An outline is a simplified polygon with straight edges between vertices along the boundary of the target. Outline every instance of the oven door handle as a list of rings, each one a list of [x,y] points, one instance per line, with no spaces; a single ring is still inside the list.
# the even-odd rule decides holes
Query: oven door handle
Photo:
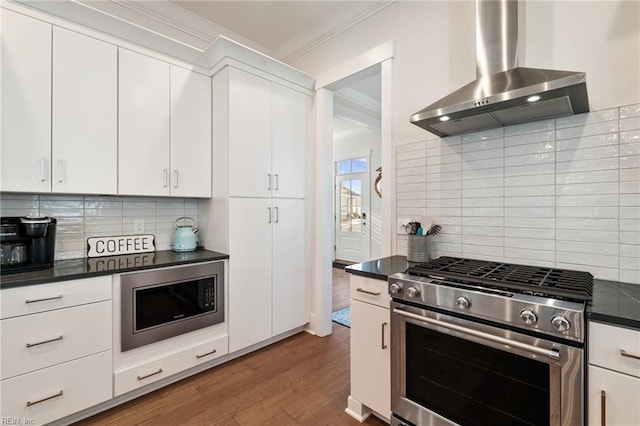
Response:
[[[470,329],[453,324],[430,318],[415,314],[397,308],[393,308],[393,312],[401,316],[419,321],[425,323],[445,328],[489,341],[518,348],[556,360],[560,359],[560,355],[559,350],[555,348],[549,349],[545,349],[519,342],[511,340],[480,331]]]

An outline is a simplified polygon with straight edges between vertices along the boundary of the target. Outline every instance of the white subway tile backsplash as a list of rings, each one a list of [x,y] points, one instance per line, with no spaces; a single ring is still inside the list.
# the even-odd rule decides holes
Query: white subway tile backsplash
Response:
[[[427,160],[425,156],[424,158],[415,158],[404,160],[398,161],[398,167],[401,168],[417,167],[424,166],[427,164]]]
[[[640,117],[634,117],[630,118],[622,119],[620,121],[619,130],[622,131],[626,131],[640,129]]]
[[[430,144],[435,147],[440,141],[440,139],[433,139],[428,141],[418,141],[410,143],[398,145],[396,149],[398,153],[401,153],[413,151],[419,151],[423,149]]]
[[[396,179],[397,184],[400,185],[415,183],[418,183],[427,182],[427,178],[426,175],[416,175],[412,176],[397,176]]]
[[[582,148],[578,150],[572,150],[560,151],[556,153],[556,159],[557,163],[571,161],[573,162],[581,160],[594,160],[605,159],[618,156],[619,151],[618,144],[611,146],[588,148]]]
[[[158,250],[171,249],[174,232],[174,221],[179,217],[189,215],[198,220],[198,201],[193,199],[173,199],[142,197],[129,197],[86,195],[44,194],[21,194],[1,193],[0,198],[0,215],[5,216],[24,216],[33,212],[55,217],[57,221],[56,250],[56,259],[64,259],[81,258],[86,256],[86,239],[90,237],[116,235],[133,234],[135,230],[135,220],[140,219],[144,220],[145,233],[156,235],[156,246]]]
[[[623,107],[474,133],[452,138],[429,140],[422,144],[412,144],[412,149],[398,147],[398,201],[426,199],[426,211],[438,222],[451,224],[434,253],[590,271],[598,278],[626,280],[640,285],[640,103]],[[422,150],[418,155],[424,157],[425,146],[428,167],[422,181],[402,181],[403,173],[399,170],[411,168],[416,162],[402,165],[401,161],[417,158],[401,153]],[[398,207],[398,213],[407,211],[406,207]],[[398,250],[405,244],[407,240],[400,240]],[[402,185],[415,185],[410,189],[402,189]],[[410,190],[420,192],[409,196]],[[415,187],[423,181],[426,185]]]
[[[620,119],[624,118],[635,117],[640,116],[640,104],[636,104],[632,105],[626,106],[620,108]]]
[[[504,133],[506,137],[517,135],[542,132],[552,130],[556,128],[555,120],[542,120],[544,121],[539,121],[510,126],[504,128]]]
[[[568,127],[583,126],[606,121],[617,120],[619,117],[618,107],[610,109],[569,116],[556,119],[556,127],[557,129]]]
[[[559,140],[564,139],[579,138],[594,135],[609,133],[613,133],[618,131],[618,125],[617,121],[607,121],[609,122],[604,122],[592,124],[588,124],[583,126],[569,127],[556,130],[556,139]]]
[[[398,162],[405,160],[409,160],[417,158],[422,158],[427,156],[427,148],[423,148],[415,151],[404,152],[400,152],[398,153],[396,158]]]
[[[558,141],[556,146],[558,151],[578,150],[597,147],[610,146],[614,146],[618,144],[618,133],[610,133],[608,134],[596,135],[579,138],[567,139]]]

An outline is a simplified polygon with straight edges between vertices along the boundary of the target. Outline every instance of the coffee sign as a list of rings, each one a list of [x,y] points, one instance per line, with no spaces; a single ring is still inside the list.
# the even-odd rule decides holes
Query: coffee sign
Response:
[[[88,247],[88,257],[97,257],[118,255],[151,252],[155,251],[155,237],[151,234],[133,235],[105,237],[93,237],[87,239]]]

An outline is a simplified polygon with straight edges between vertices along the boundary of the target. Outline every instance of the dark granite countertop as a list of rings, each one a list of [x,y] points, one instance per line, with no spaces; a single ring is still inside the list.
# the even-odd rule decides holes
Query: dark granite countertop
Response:
[[[228,259],[229,255],[223,253],[202,249],[191,252],[179,253],[170,250],[147,253],[104,257],[61,260],[55,262],[54,267],[45,270],[1,275],[0,280],[0,289],[85,278],[104,275],[110,275],[134,271],[193,263]]]
[[[613,325],[617,325],[640,330],[640,285],[635,284],[601,280],[595,279],[594,284],[594,291],[592,303],[587,306],[587,316],[591,320]],[[406,256],[392,256],[348,266],[345,271],[358,275],[381,280],[386,280],[388,276],[398,272],[403,272],[413,263],[407,261]]]
[[[389,275],[400,272],[404,272],[412,263],[407,261],[406,256],[397,255],[374,260],[373,260],[358,264],[347,266],[345,271],[353,274],[375,279],[386,280]]]
[[[601,280],[594,280],[594,288],[593,301],[587,308],[587,313],[590,320],[596,321],[613,325],[617,325],[640,330],[640,284],[635,284]]]

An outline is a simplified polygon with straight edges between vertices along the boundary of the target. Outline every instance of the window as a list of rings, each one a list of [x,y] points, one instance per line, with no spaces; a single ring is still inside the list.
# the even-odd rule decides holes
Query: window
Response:
[[[351,159],[339,161],[338,160],[335,164],[336,171],[334,172],[338,175],[354,173],[360,173],[367,172],[367,158],[359,158],[355,159]]]

